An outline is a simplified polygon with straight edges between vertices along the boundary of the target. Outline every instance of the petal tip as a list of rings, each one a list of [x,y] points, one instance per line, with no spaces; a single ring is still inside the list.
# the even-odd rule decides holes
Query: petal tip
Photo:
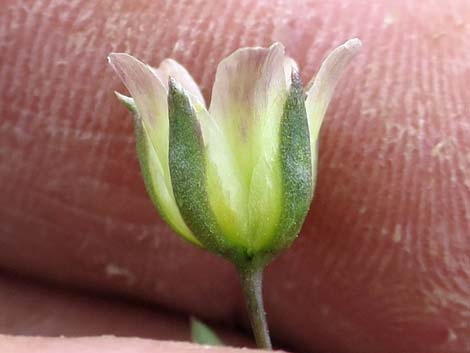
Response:
[[[114,65],[116,53],[110,53],[107,57],[107,61],[110,66],[114,68]]]
[[[284,51],[285,50],[285,46],[281,42],[277,41],[275,42],[273,42],[269,47],[270,51],[271,50],[279,48],[278,50],[280,49]]]
[[[175,65],[181,66],[181,64],[177,61],[174,59],[170,58],[166,58],[161,61],[160,66],[167,64],[173,65],[177,64]]]
[[[108,62],[111,66],[115,66],[116,62],[121,58],[125,57],[129,57],[131,55],[124,53],[112,52],[107,56],[107,60]]]
[[[347,41],[343,44],[344,48],[352,52],[357,52],[362,46],[362,41],[358,38],[354,38]]]

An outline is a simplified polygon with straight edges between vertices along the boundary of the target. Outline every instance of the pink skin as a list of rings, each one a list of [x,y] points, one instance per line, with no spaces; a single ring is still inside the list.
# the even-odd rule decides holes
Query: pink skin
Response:
[[[178,342],[153,341],[148,339],[132,338],[100,337],[68,338],[69,339],[57,338],[44,338],[36,337],[28,338],[22,337],[0,336],[0,346],[2,352],[11,353],[61,353],[65,352],[70,353],[91,353],[95,352],[104,353],[169,353],[191,353],[208,351],[208,348],[202,348],[190,343]],[[210,353],[241,353],[247,351],[239,349],[215,347],[210,349]],[[256,353],[262,351],[254,350],[250,352]]]
[[[470,67],[470,4],[466,1],[324,1],[169,1],[9,1],[1,1],[0,24],[0,162],[0,267],[70,286],[149,301],[160,307],[193,314],[215,322],[247,324],[236,274],[229,264],[180,240],[159,219],[146,195],[138,169],[130,114],[114,99],[113,90],[125,91],[105,60],[110,51],[126,51],[156,66],[165,57],[174,57],[191,71],[208,99],[217,62],[238,47],[283,41],[289,55],[298,60],[305,83],[311,78],[329,49],[357,35],[365,42],[363,50],[338,86],[321,135],[319,178],[315,198],[307,221],[296,244],[272,264],[266,274],[265,301],[274,340],[297,351],[364,352],[466,352],[470,350],[470,130],[468,115]],[[10,352],[22,352],[28,340],[2,337],[0,344],[10,344]],[[92,344],[96,341],[61,341],[55,345]],[[8,329],[8,322],[1,332],[18,333]],[[60,327],[48,333],[60,333]]]
[[[63,335],[67,337],[90,336],[111,334],[123,337],[141,337],[167,340],[190,341],[189,316],[182,313],[178,314],[156,309],[150,306],[104,296],[91,295],[80,291],[34,283],[11,275],[3,275],[0,279],[0,303],[2,303],[2,314],[0,318],[0,324],[1,334],[37,336],[54,336]],[[254,347],[253,343],[245,336],[240,333],[225,327],[211,325],[228,345]],[[0,352],[4,353],[2,346],[2,338],[0,338]]]

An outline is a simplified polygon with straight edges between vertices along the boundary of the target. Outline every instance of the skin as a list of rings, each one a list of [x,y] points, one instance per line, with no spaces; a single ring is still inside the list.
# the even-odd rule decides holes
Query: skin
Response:
[[[187,315],[166,311],[162,308],[156,309],[152,305],[126,300],[74,290],[69,288],[47,285],[43,283],[35,283],[25,278],[4,274],[0,278],[0,301],[2,305],[2,315],[0,319],[1,333],[7,335],[48,336],[55,336],[62,335],[67,337],[107,335],[111,334],[122,337],[132,337],[136,336],[164,340],[190,341],[189,320]],[[212,324],[213,329],[220,335],[225,343],[240,347],[246,346],[253,347],[253,343],[245,335],[225,327]],[[0,337],[0,347],[4,337]]]
[[[193,344],[172,342],[157,341],[135,338],[97,337],[75,338],[64,339],[62,338],[41,338],[37,337],[33,338],[15,337],[0,336],[1,347],[4,352],[27,353],[33,351],[37,353],[66,352],[74,353],[89,352],[112,353],[116,352],[125,353],[164,353],[168,352],[181,353],[189,353],[210,350],[211,353],[237,353],[242,351],[240,349],[228,348],[218,348],[200,347]],[[257,349],[252,352],[260,352]]]
[[[314,202],[299,239],[266,270],[265,301],[273,337],[279,346],[302,352],[466,352],[470,350],[470,126],[468,122],[470,42],[470,4],[466,1],[383,1],[372,4],[365,1],[193,1],[29,1],[0,1],[0,103],[0,266],[6,272],[19,273],[60,285],[145,301],[158,308],[196,316],[228,326],[248,327],[236,271],[225,261],[193,247],[176,237],[156,214],[144,190],[136,161],[131,116],[116,100],[112,90],[126,91],[105,61],[110,51],[126,51],[155,66],[166,57],[173,57],[186,66],[200,84],[207,101],[217,62],[238,47],[282,41],[299,66],[305,83],[313,76],[326,52],[351,37],[361,37],[365,46],[338,86],[321,135],[319,177]],[[136,351],[152,349],[172,352],[187,351],[189,346],[114,338],[43,340],[2,336],[0,340],[2,351],[21,352],[41,341],[43,352],[66,351],[73,346],[99,352],[136,344]],[[0,331],[9,334],[28,334],[28,322],[41,305],[25,311],[21,299],[1,309],[13,318],[24,317],[24,325],[5,321]],[[175,336],[165,336],[164,324],[160,335],[134,327],[128,335],[179,340],[185,328],[170,330]],[[123,332],[104,323],[85,335]],[[45,335],[61,335],[61,318],[56,318],[56,327],[36,332]],[[131,310],[112,322],[131,322],[141,315]],[[83,335],[79,327],[89,325],[97,315],[91,315],[67,335]],[[6,279],[0,288],[6,297],[16,287]],[[31,298],[42,295],[34,285],[26,284]],[[102,303],[92,307],[104,318]],[[59,294],[67,302],[70,294]]]

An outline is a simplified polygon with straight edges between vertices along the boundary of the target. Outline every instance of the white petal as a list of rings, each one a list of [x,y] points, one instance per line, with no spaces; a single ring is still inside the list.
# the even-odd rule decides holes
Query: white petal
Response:
[[[110,64],[119,76],[130,93],[139,111],[139,115],[149,126],[153,128],[158,125],[168,125],[167,110],[167,92],[161,82],[148,66],[131,56],[124,53],[111,53],[108,58]]]
[[[247,48],[239,49],[220,63],[218,67],[212,93],[212,98],[209,111],[211,116],[222,130],[234,152],[239,155],[238,165],[242,171],[252,171],[254,163],[265,146],[260,145],[263,132],[269,133],[267,126],[274,125],[279,121],[283,107],[284,100],[287,94],[287,86],[285,81],[284,64],[284,47],[280,44],[275,44],[269,48]]]
[[[310,137],[313,154],[314,149],[322,123],[325,114],[337,83],[348,65],[356,55],[361,47],[362,43],[359,39],[351,39],[335,49],[331,52],[322,64],[318,73],[314,79],[309,83],[310,87],[307,92],[306,107],[309,120]]]
[[[168,156],[169,130],[168,113],[167,90],[151,68],[128,54],[122,53],[111,53],[108,58],[110,64],[120,77],[130,93],[137,109],[138,117],[137,123],[142,130],[143,136],[137,136],[139,143],[144,143],[145,149],[145,156],[139,156],[148,190],[163,217],[174,230],[193,243],[199,243],[184,222],[181,216],[174,197],[170,178]]]
[[[205,106],[204,98],[197,84],[187,70],[181,65],[177,61],[168,58],[162,61],[159,67],[155,70],[157,74],[168,91],[168,81],[170,76],[174,78],[189,94],[192,99],[196,99],[199,103]]]
[[[276,166],[279,142],[279,127],[288,91],[286,76],[284,48],[281,44],[274,44],[269,48],[247,48],[239,49],[220,63],[217,70],[215,82],[212,91],[212,99],[210,107],[210,116],[219,132],[219,139],[207,139],[209,159],[214,165],[212,178],[209,174],[209,184],[219,185],[223,198],[229,209],[249,222],[256,219],[257,224],[241,226],[237,229],[246,229],[248,233],[256,232],[261,235],[267,231],[262,227],[268,223],[260,224],[256,216],[249,214],[261,208],[267,209],[280,207],[278,195],[272,194],[272,189],[265,186],[263,178],[252,178],[256,169],[256,175],[265,172],[268,179],[275,180],[273,174],[279,173]],[[230,183],[226,182],[222,174],[229,174],[237,181]],[[216,211],[216,216],[221,220],[231,214],[227,211],[221,214]],[[249,197],[252,190],[257,192],[256,196]],[[249,234],[254,242],[257,234]],[[289,61],[287,67],[292,68],[292,61]],[[220,178],[216,177],[218,172]]]
[[[121,79],[131,95],[137,108],[140,117],[154,142],[157,155],[160,161],[168,159],[168,114],[167,91],[160,80],[148,66],[130,55],[123,53],[113,53],[109,55],[108,60]]]

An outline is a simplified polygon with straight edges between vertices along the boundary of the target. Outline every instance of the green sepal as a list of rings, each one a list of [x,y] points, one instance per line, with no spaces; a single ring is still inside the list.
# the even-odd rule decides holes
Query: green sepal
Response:
[[[116,91],[114,91],[114,93],[118,99],[130,112],[134,114],[134,116],[135,118],[138,114],[137,108],[133,98],[127,96],[120,93]]]
[[[231,241],[224,236],[209,203],[207,192],[206,163],[205,149],[201,127],[189,98],[174,80],[170,78],[169,85],[168,105],[169,109],[169,166],[174,195],[179,209],[185,222],[192,232],[207,249],[228,259],[237,264],[245,263],[250,260],[245,248]]]
[[[300,78],[295,71],[292,75],[292,82],[288,96],[285,103],[280,128],[280,155],[282,186],[282,211],[279,223],[270,242],[260,251],[257,262],[268,262],[279,252],[289,246],[298,235],[310,207],[313,195],[313,186],[314,178],[312,174],[312,161],[308,121],[305,105],[305,96]]]
[[[157,209],[160,216],[166,224],[168,224],[172,230],[181,235],[184,239],[197,246],[202,248],[202,245],[196,238],[184,235],[184,234],[172,221],[169,216],[167,216],[163,206],[161,204],[157,195],[157,191],[153,182],[152,183],[151,169],[150,154],[153,148],[147,133],[145,131],[144,123],[140,117],[138,110],[133,98],[129,97],[118,92],[114,92],[119,101],[131,112],[133,113],[134,127],[136,142],[136,150],[141,172],[146,190],[152,202]]]

